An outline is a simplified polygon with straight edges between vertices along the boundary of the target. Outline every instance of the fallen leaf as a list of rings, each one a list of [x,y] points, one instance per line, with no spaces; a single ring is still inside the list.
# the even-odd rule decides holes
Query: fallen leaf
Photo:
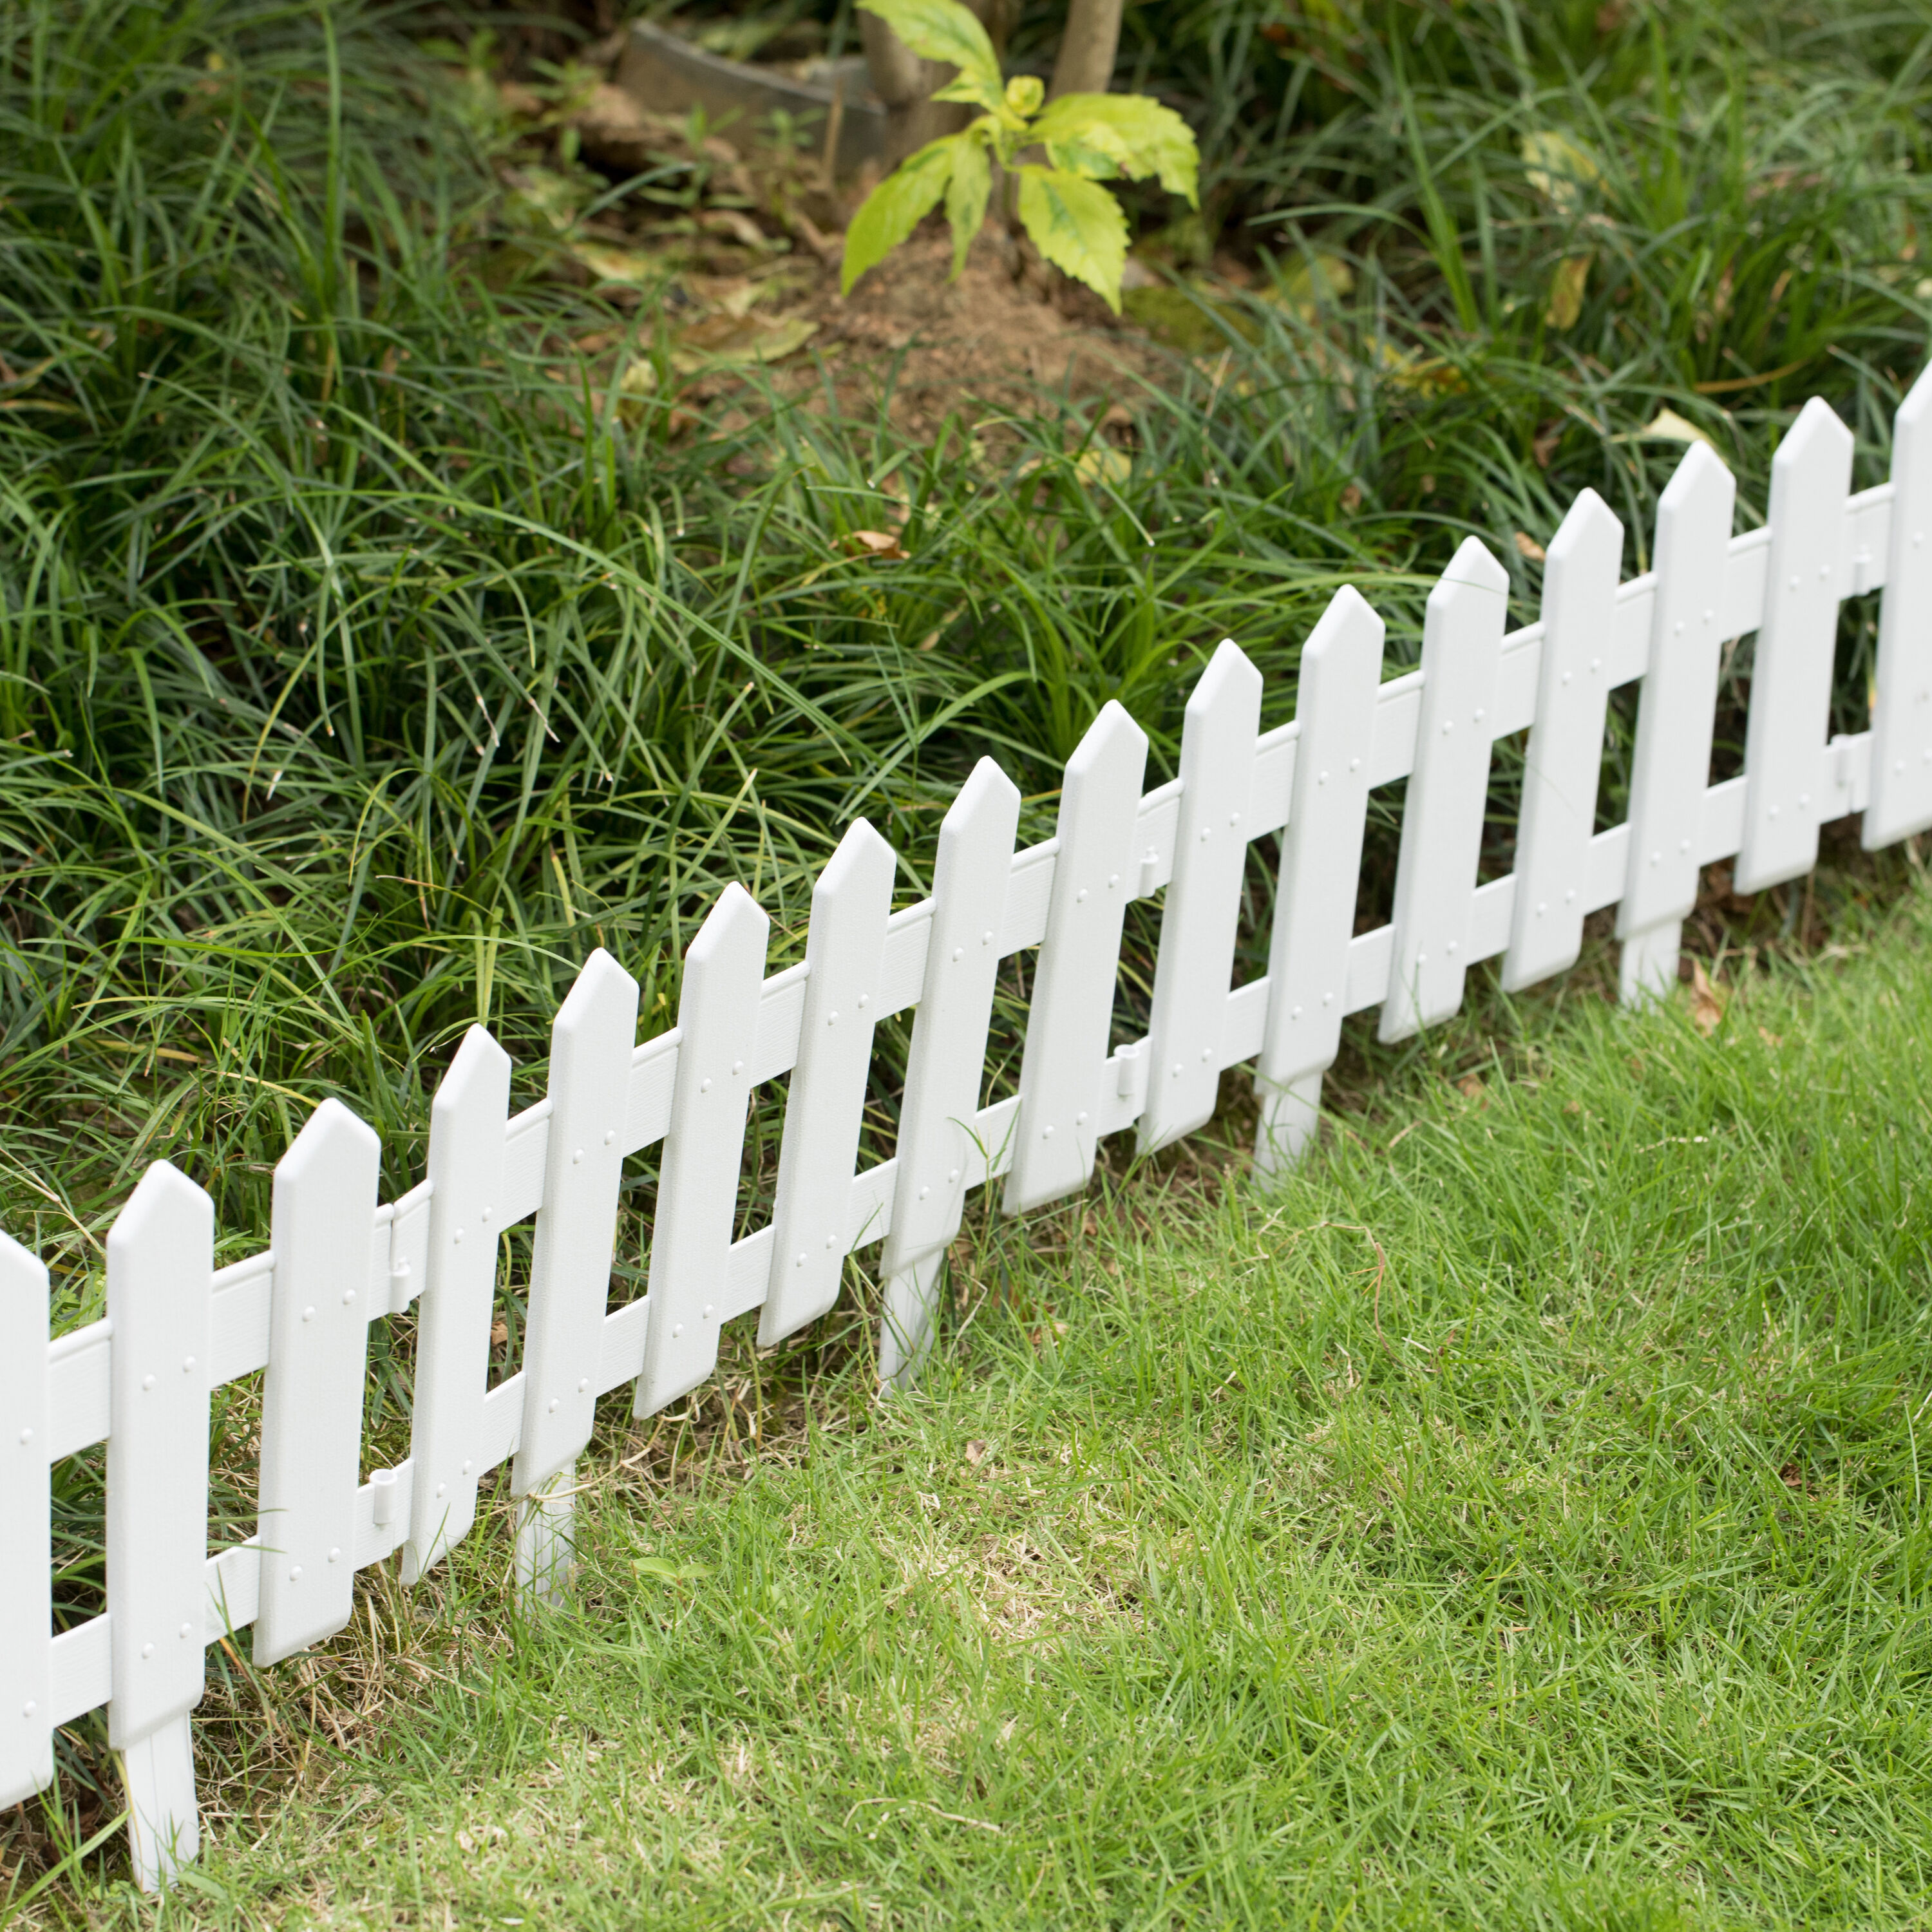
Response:
[[[1774,1034],[1761,1025],[1757,1029],[1760,1037],[1766,1045],[1774,1048],[1781,1048],[1784,1043],[1782,1036]]]
[[[1339,499],[1339,506],[1345,514],[1353,515],[1360,510],[1364,495],[1358,486],[1352,483],[1343,488]]]
[[[656,366],[648,360],[638,359],[628,362],[616,386],[618,396],[616,408],[619,417],[628,427],[634,427],[644,418],[644,400],[655,394],[658,382]]]
[[[1610,440],[1616,443],[1638,440],[1662,440],[1685,443],[1701,442],[1715,451],[1717,446],[1709,434],[1667,407],[1662,407],[1653,420],[1640,430],[1619,434]]]
[[[1485,1094],[1484,1084],[1480,1076],[1472,1072],[1466,1076],[1455,1083],[1457,1090],[1465,1099],[1472,1101],[1482,1101]]]
[[[1544,547],[1524,532],[1518,531],[1514,533],[1514,544],[1520,555],[1526,560],[1539,562],[1546,561],[1546,551]]]
[[[1082,482],[1118,485],[1130,480],[1133,468],[1132,458],[1126,452],[1108,445],[1097,445],[1082,452],[1075,460],[1075,470]]]
[[[502,1346],[506,1344],[508,1338],[508,1328],[506,1319],[499,1318],[494,1323],[490,1332],[490,1340],[493,1346]]]
[[[1691,1017],[1698,1030],[1707,1036],[1714,1032],[1722,1019],[1724,1009],[1724,995],[1709,980],[1700,962],[1692,961],[1690,983]]]
[[[767,236],[746,214],[736,209],[713,208],[702,212],[698,218],[700,226],[713,233],[724,235],[754,250],[764,253],[784,245]]]
[[[1566,257],[1559,261],[1553,274],[1544,318],[1547,326],[1558,331],[1567,331],[1575,325],[1580,316],[1594,255],[1590,250]]]
[[[966,1443],[964,1451],[965,1460],[970,1466],[977,1467],[985,1460],[988,1453],[988,1444],[985,1440],[975,1438]]]
[[[1522,136],[1520,148],[1528,184],[1562,212],[1573,212],[1580,205],[1586,189],[1600,182],[1602,170],[1592,158],[1568,136],[1554,130],[1536,130]]]
[[[819,323],[796,315],[769,320],[753,312],[739,316],[720,314],[710,316],[683,332],[670,356],[673,368],[682,374],[693,374],[713,368],[773,363],[795,352],[818,331]]]
[[[1532,454],[1539,467],[1547,470],[1560,442],[1562,419],[1553,417],[1540,424],[1532,440]]]
[[[598,284],[644,287],[668,279],[662,258],[647,250],[587,241],[572,242],[568,249],[572,257],[592,274]]]
[[[844,541],[856,553],[868,553],[880,560],[901,560],[905,556],[896,532],[860,529],[850,532]]]
[[[1581,1113],[1582,1110],[1581,1102],[1573,1100],[1565,1103],[1563,1111],[1567,1114],[1576,1114]]]

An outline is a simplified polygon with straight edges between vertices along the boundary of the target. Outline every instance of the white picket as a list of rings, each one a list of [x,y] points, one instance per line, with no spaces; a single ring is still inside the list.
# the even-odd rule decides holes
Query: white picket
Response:
[[[403,1581],[412,1583],[463,1539],[473,1525],[481,1473],[480,1424],[486,1388],[500,1234],[505,1140],[512,1060],[486,1028],[472,1025],[433,1100],[428,1167],[431,1190],[428,1273],[418,1321],[411,1450],[412,1482],[409,1538],[404,1546]]]
[[[1872,716],[1871,791],[1863,820],[1862,842],[1866,850],[1876,850],[1932,826],[1932,367],[1921,374],[1895,416],[1891,478],[1892,495],[1885,588],[1882,598]]]
[[[1180,763],[1181,790],[1173,875],[1166,889],[1159,939],[1147,1052],[1151,1072],[1147,1104],[1138,1124],[1138,1145],[1147,1152],[1192,1132],[1213,1115],[1218,1094],[1222,1046],[1245,874],[1250,814],[1262,687],[1262,674],[1232,640],[1223,640],[1190,698],[1185,710]]]
[[[728,886],[686,952],[679,1014],[680,1045],[669,1130],[665,1138],[650,1267],[645,1355],[634,1400],[634,1415],[647,1417],[694,1388],[713,1372],[730,1276],[730,1261],[769,920],[748,892],[735,884]]]
[[[370,1278],[380,1158],[379,1137],[340,1102],[329,1099],[316,1108],[274,1172],[272,1208],[273,1280],[259,1470],[260,1580],[253,1654],[258,1665],[272,1663],[344,1628],[352,1613],[362,1422],[371,1294],[387,1286]]]
[[[1656,579],[1646,670],[1640,688],[1628,818],[1628,857],[1616,931],[1622,946],[1619,980],[1626,1004],[1661,995],[1675,985],[1682,921],[1695,906],[1700,866],[1696,838],[1708,776],[1727,599],[1728,544],[1735,508],[1735,478],[1711,448],[1698,443],[1688,451],[1659,500],[1654,547]]]
[[[1756,644],[1747,728],[1744,834],[1733,875],[1737,892],[1754,893],[1807,872],[1816,863],[1825,776],[1824,760],[1840,599],[1848,587],[1844,542],[1853,442],[1850,431],[1822,399],[1811,398],[1774,456],[1769,513],[1771,548],[1762,620]]]
[[[1255,1083],[1261,1106],[1255,1154],[1256,1171],[1265,1178],[1293,1162],[1313,1131],[1322,1076],[1339,1051],[1370,784],[1370,766],[1385,632],[1382,620],[1352,586],[1336,592],[1304,647],[1300,669],[1294,774],[1271,929],[1266,1028]]]
[[[47,1785],[53,1774],[51,1684],[52,1550],[49,1377],[49,1279],[44,1264],[11,1239],[0,1234],[0,1809],[16,1804]]]
[[[548,1084],[549,1123],[543,1197],[536,1220],[524,1349],[522,1436],[512,1472],[512,1492],[520,1501],[517,1564],[525,1589],[541,1598],[555,1595],[572,1564],[570,1474],[594,1426],[624,1156],[623,1141],[639,998],[638,984],[602,946],[589,957],[553,1022]]]
[[[134,1864],[142,1882],[152,1887],[196,1855],[200,1844],[188,1714],[203,1696],[210,1387],[209,1348],[214,1228],[210,1198],[168,1162],[153,1163],[110,1231],[106,1246],[111,1420],[106,1471],[105,1559],[112,1694],[108,1706],[110,1743],[123,1755]]]
[[[1466,538],[1426,601],[1422,659],[1423,681],[1414,760],[1403,811],[1393,914],[1391,971],[1378,1035],[1385,1043],[1399,1041],[1453,1016],[1460,1006],[1468,960],[1472,911],[1486,809],[1498,664],[1506,617],[1509,579],[1502,565],[1478,540]]]
[[[887,842],[862,818],[851,825],[815,886],[808,934],[800,1044],[788,1094],[773,1209],[771,1269],[759,1329],[759,1345],[770,1348],[824,1313],[837,1300],[850,1234],[848,1208],[870,1070],[881,962],[896,862]]]
[[[1505,989],[1517,991],[1574,965],[1581,950],[1585,912],[1576,890],[1588,874],[1610,692],[1610,671],[1623,534],[1622,524],[1593,490],[1583,490],[1548,547],[1541,609],[1543,636],[1535,715],[1527,746],[1516,860],[1511,934],[1501,976]]]
[[[998,947],[1020,806],[1018,789],[992,759],[982,758],[945,816],[939,836],[925,970],[910,1050],[896,1154],[894,1216],[880,1265],[884,1286],[878,1374],[883,1384],[903,1385],[914,1376],[929,1345],[941,1263],[962,1223],[999,958]]]
[[[1148,745],[1145,734],[1117,701],[1108,701],[1066,765],[1056,832],[1054,867],[1046,933],[1038,956],[1022,1057],[1018,1115],[1004,1204],[1009,1214],[1037,1206],[1083,1186],[1092,1171],[1126,902],[1132,892],[1137,813]]]

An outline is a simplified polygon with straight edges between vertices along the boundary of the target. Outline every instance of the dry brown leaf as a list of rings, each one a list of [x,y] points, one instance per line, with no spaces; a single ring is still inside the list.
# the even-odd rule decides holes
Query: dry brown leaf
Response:
[[[506,1344],[508,1338],[508,1329],[507,1321],[500,1318],[493,1324],[490,1332],[490,1340],[493,1346],[502,1346]]]
[[[1698,1030],[1707,1036],[1714,1032],[1723,1018],[1725,994],[1709,980],[1700,962],[1692,961],[1690,985],[1691,1017]]]
[[[1519,554],[1526,560],[1539,562],[1546,561],[1547,554],[1544,548],[1526,532],[1518,530],[1514,534],[1514,544]]]
[[[1364,496],[1358,486],[1352,483],[1344,488],[1340,496],[1340,506],[1345,514],[1353,515],[1360,509]]]
[[[745,247],[761,252],[770,250],[775,244],[748,216],[737,209],[713,208],[702,212],[698,218],[700,226],[711,232],[728,236]]]
[[[845,542],[856,553],[867,553],[880,560],[899,560],[905,556],[897,532],[860,529],[848,533]]]
[[[977,1467],[986,1459],[988,1445],[985,1440],[976,1438],[970,1441],[965,1444],[964,1453],[965,1460],[970,1466]]]
[[[1480,1076],[1473,1072],[1466,1076],[1455,1083],[1457,1090],[1466,1100],[1475,1102],[1483,1101],[1485,1095],[1484,1083]]]

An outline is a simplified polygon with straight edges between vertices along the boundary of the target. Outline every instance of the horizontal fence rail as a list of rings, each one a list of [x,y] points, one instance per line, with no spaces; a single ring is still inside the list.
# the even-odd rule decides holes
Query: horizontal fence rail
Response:
[[[1711,449],[1693,446],[1660,500],[1652,572],[1619,583],[1622,524],[1586,490],[1550,545],[1540,621],[1506,635],[1507,574],[1479,542],[1465,542],[1428,598],[1420,669],[1382,682],[1383,623],[1353,590],[1340,591],[1306,645],[1294,722],[1261,733],[1262,677],[1233,642],[1222,643],[1187,704],[1178,778],[1143,795],[1146,736],[1118,704],[1106,706],[1068,764],[1054,838],[1016,851],[1019,794],[996,764],[982,760],[944,820],[929,900],[892,912],[894,854],[863,820],[849,830],[815,889],[805,962],[766,978],[767,917],[747,892],[728,887],[686,954],[676,1027],[637,1045],[638,987],[606,952],[592,956],[555,1019],[548,1096],[511,1116],[509,1058],[484,1028],[470,1029],[434,1098],[425,1179],[394,1202],[379,1202],[376,1136],[338,1101],[319,1106],[274,1172],[270,1247],[218,1270],[209,1197],[165,1161],[150,1168],[108,1236],[106,1318],[51,1340],[45,1267],[0,1235],[0,1804],[17,1802],[52,1779],[54,1730],[103,1705],[125,1770],[135,1869],[152,1888],[197,1849],[189,1714],[204,1692],[206,1646],[253,1625],[256,1662],[273,1664],[344,1628],[357,1571],[398,1552],[412,1582],[469,1533],[488,1473],[512,1461],[519,1587],[541,1597],[561,1588],[570,1559],[570,1478],[602,1394],[630,1384],[639,1417],[676,1401],[714,1372],[722,1325],[755,1310],[767,1345],[818,1318],[836,1299],[848,1254],[883,1242],[882,1380],[909,1382],[930,1342],[941,1266],[971,1190],[1002,1179],[1009,1213],[1062,1198],[1088,1180],[1100,1138],[1134,1126],[1143,1149],[1184,1137],[1210,1118],[1223,1071],[1256,1062],[1258,1171],[1279,1172],[1308,1141],[1345,1016],[1378,1005],[1382,1038],[1399,1040],[1456,1012],[1471,967],[1500,955],[1504,986],[1525,987],[1575,962],[1588,914],[1617,905],[1624,997],[1638,1002],[1670,986],[1701,866],[1735,860],[1738,890],[1757,891],[1810,870],[1823,823],[1860,811],[1868,848],[1932,825],[1932,374],[1900,409],[1890,482],[1850,494],[1851,434],[1821,400],[1808,404],[1775,456],[1768,525],[1733,536],[1734,482]],[[52,1633],[51,1465],[106,1443],[106,1611]],[[264,1370],[257,1534],[211,1555],[207,1528],[211,1393]],[[364,1477],[362,1431],[369,1324],[420,1302],[410,1455]],[[1884,588],[1870,730],[1827,739],[1840,602]],[[622,1160],[664,1142],[646,1296],[607,1312]],[[896,1156],[859,1168],[860,1119],[875,1028],[916,1008]],[[1148,1035],[1108,1050],[1123,922],[1129,902],[1165,893]],[[789,1073],[776,1202],[768,1226],[733,1238],[751,1091]],[[1018,1094],[979,1106],[999,961],[1039,947]],[[1354,911],[1370,792],[1407,779],[1392,918],[1358,935]],[[536,1218],[523,1366],[488,1388],[499,1238]],[[1477,883],[1493,743],[1528,730],[1515,872]],[[1277,833],[1282,860],[1267,974],[1232,985],[1247,848]],[[1723,648],[1756,633],[1744,773],[1708,782]],[[1628,820],[1594,830],[1609,694],[1641,679]]]

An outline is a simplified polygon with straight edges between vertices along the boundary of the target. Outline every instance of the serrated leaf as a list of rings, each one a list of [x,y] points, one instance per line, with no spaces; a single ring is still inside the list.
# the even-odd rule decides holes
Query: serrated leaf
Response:
[[[1096,180],[1111,179],[1127,172],[1132,158],[1125,145],[1102,125],[1095,124],[1066,139],[1046,143],[1049,164],[1058,169]]]
[[[1096,183],[1065,171],[1026,166],[1020,170],[1019,213],[1028,233],[1046,260],[1100,293],[1117,315],[1120,311],[1120,290],[1126,250],[1126,225],[1124,213],[1112,194]]]
[[[997,58],[983,23],[958,0],[859,0],[863,8],[885,21],[909,50],[923,58],[958,67],[959,76],[934,95],[934,99],[969,100],[997,112],[1004,106],[1004,92]]]
[[[1198,206],[1198,153],[1194,137],[1185,122],[1174,111],[1145,96],[1070,93],[1051,102],[1030,130],[1032,138],[1051,145],[1077,142],[1112,157],[1121,172],[1133,178],[1156,176],[1163,187]]]
[[[970,244],[983,223],[990,195],[991,166],[986,149],[982,142],[963,136],[946,196],[946,210],[953,239],[952,277],[956,279],[963,272]]]
[[[945,194],[962,150],[972,144],[962,135],[942,137],[917,151],[872,190],[847,230],[842,268],[842,293],[848,292],[859,278],[900,244]]]

